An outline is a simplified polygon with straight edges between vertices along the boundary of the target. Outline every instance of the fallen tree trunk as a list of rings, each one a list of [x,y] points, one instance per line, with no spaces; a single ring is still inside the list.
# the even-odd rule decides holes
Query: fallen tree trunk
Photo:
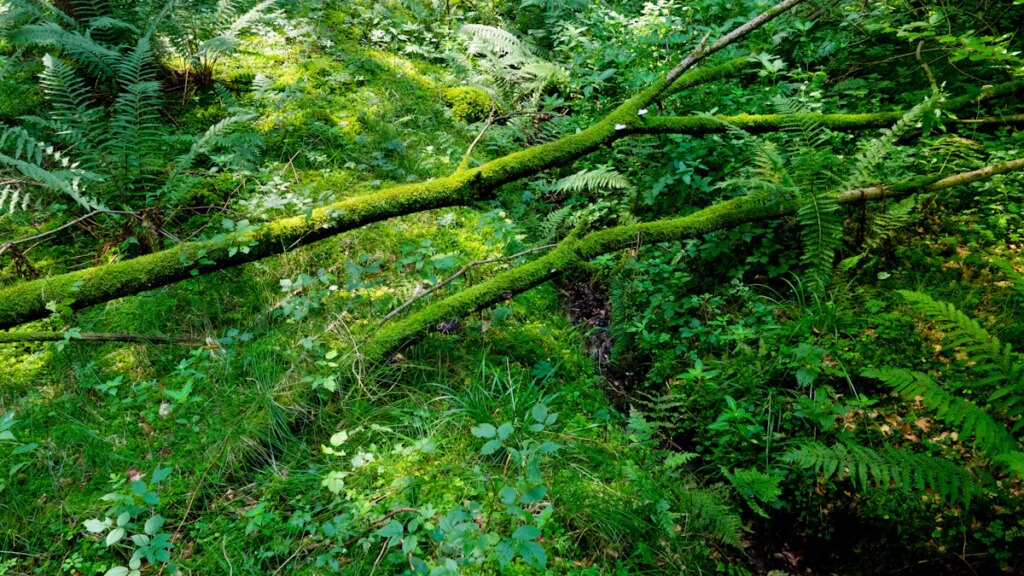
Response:
[[[427,306],[405,318],[379,328],[356,352],[371,361],[384,360],[441,322],[461,317],[505,300],[512,294],[522,293],[558,276],[574,270],[600,255],[617,251],[642,243],[657,243],[684,239],[750,222],[773,219],[796,212],[799,206],[795,199],[767,202],[757,195],[748,195],[718,203],[688,216],[604,229],[579,237],[571,234],[543,257],[499,274],[490,279]],[[836,201],[845,204],[899,197],[921,192],[933,192],[990,178],[997,175],[1024,169],[1024,157],[1012,161],[946,177],[924,176],[888,185],[854,189],[836,194]]]
[[[75,310],[272,256],[379,221],[428,210],[464,205],[493,198],[498,187],[577,160],[626,136],[642,134],[706,134],[726,130],[724,120],[757,132],[782,129],[788,122],[780,115],[726,117],[718,120],[704,116],[655,118],[640,112],[680,90],[728,77],[749,64],[749,59],[739,59],[701,70],[689,70],[695,65],[803,0],[785,0],[711,45],[699,47],[665,77],[627,101],[591,127],[549,143],[519,151],[471,169],[461,169],[448,176],[425,182],[391,187],[367,195],[343,200],[314,210],[309,215],[283,218],[265,224],[252,231],[230,234],[218,240],[192,242],[129,260],[26,282],[0,289],[0,330],[48,316],[46,304],[51,301],[71,301]],[[861,115],[815,115],[820,124],[840,130],[870,129],[886,126],[903,112]],[[946,108],[955,108],[1023,90],[1024,82],[1012,82],[951,101]]]
[[[140,343],[159,345],[205,346],[209,344],[206,340],[184,337],[174,337],[155,335],[149,335],[118,333],[90,333],[86,332],[73,334],[66,332],[53,332],[25,331],[23,332],[0,332],[0,344],[6,344],[36,342],[107,342]]]

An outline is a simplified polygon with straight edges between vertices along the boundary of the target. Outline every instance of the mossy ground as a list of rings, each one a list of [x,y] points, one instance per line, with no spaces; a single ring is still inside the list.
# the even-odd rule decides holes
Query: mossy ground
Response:
[[[223,348],[110,344],[27,344],[0,347],[0,413],[14,411],[16,441],[38,446],[19,455],[0,450],[1,470],[18,469],[0,485],[0,573],[97,574],[126,561],[124,549],[109,548],[83,530],[83,521],[106,514],[103,496],[124,482],[163,466],[173,469],[155,509],[178,535],[173,556],[190,573],[321,573],[294,552],[327,553],[329,542],[310,547],[310,534],[293,520],[326,521],[336,499],[320,485],[332,462],[319,449],[336,430],[374,425],[364,444],[381,458],[378,470],[349,479],[349,484],[386,502],[396,500],[395,487],[413,481],[419,501],[440,510],[473,499],[494,501],[494,463],[482,459],[469,427],[484,419],[521,418],[524,408],[557,391],[567,433],[606,449],[629,441],[613,427],[595,368],[583,352],[582,335],[560,317],[558,292],[545,286],[475,318],[462,319],[460,330],[428,336],[396,365],[368,368],[332,361],[331,350],[351,349],[353,337],[373,332],[375,320],[407,298],[424,278],[444,278],[459,263],[501,255],[518,232],[498,211],[480,219],[480,210],[461,208],[402,217],[269,259],[90,308],[73,319],[79,330],[187,335],[226,339]],[[487,114],[476,93],[464,88],[447,89],[443,70],[342,41],[323,51],[266,36],[218,65],[217,78],[235,92],[236,104],[260,111],[256,125],[266,142],[266,156],[301,197],[317,204],[363,194],[384,183],[419,181],[452,172],[474,133],[463,124]],[[579,511],[588,496],[610,490],[629,501],[610,464],[577,478],[572,467],[588,466],[581,462],[556,461],[550,473],[567,490],[553,492],[556,509],[549,548],[553,570],[586,573],[593,559],[577,555],[577,530],[591,520]],[[196,204],[229,202],[252,192],[252,185],[224,177],[204,181],[183,199]],[[228,115],[224,101],[201,93],[180,110],[180,126],[200,126]],[[33,250],[33,259],[44,274],[72,268],[60,241]],[[332,554],[346,565],[345,573],[369,573],[376,551],[353,546]],[[56,225],[26,214],[4,219],[4,236],[19,237]],[[392,450],[417,438],[437,444],[428,455]],[[259,96],[240,88],[261,75],[268,79],[268,95]],[[615,534],[588,527],[589,540],[614,546]],[[314,390],[318,378],[334,378],[338,391]],[[297,211],[291,206],[267,209],[264,218]],[[5,267],[3,283],[19,283],[15,269]],[[40,322],[60,329],[66,320],[56,318]],[[199,215],[182,228],[204,222]]]

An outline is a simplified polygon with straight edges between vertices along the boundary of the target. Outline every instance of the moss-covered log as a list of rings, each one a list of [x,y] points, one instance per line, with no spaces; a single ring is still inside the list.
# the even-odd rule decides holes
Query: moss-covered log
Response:
[[[7,344],[37,342],[93,342],[104,343],[108,342],[139,343],[163,345],[202,346],[208,345],[205,340],[193,338],[117,333],[77,333],[73,334],[65,332],[14,331],[16,332],[0,332],[0,344]]]
[[[360,346],[358,353],[372,360],[382,360],[443,321],[461,317],[507,299],[509,294],[518,294],[537,286],[559,275],[573,270],[599,256],[642,243],[647,244],[680,240],[750,222],[767,220],[794,213],[798,207],[796,200],[768,201],[756,194],[724,201],[687,216],[605,229],[590,233],[581,238],[571,235],[545,256],[510,270],[423,308],[407,317],[382,328]],[[1024,158],[946,177],[923,176],[888,185],[848,190],[836,195],[837,202],[845,204],[899,197],[921,192],[933,192],[982,180],[1001,174],[1024,169]]]
[[[549,143],[519,151],[470,169],[461,169],[448,176],[426,182],[391,187],[363,196],[344,200],[313,210],[309,215],[279,219],[248,232],[231,234],[219,240],[193,242],[129,260],[31,281],[0,289],[0,330],[45,317],[48,301],[73,301],[73,307],[82,308],[278,254],[382,220],[428,210],[469,204],[491,198],[498,187],[536,174],[544,170],[568,164],[623,137],[647,132],[706,133],[705,118],[655,120],[640,112],[669,95],[684,89],[731,76],[749,63],[742,58],[704,69],[690,69],[713,53],[794,6],[799,0],[786,0],[710,45],[693,52],[666,76],[627,101],[591,127]],[[860,125],[846,118],[837,129],[875,128],[882,124],[877,117],[869,117]],[[757,120],[759,131],[771,130],[768,118]],[[962,98],[963,106],[975,100],[974,95]]]

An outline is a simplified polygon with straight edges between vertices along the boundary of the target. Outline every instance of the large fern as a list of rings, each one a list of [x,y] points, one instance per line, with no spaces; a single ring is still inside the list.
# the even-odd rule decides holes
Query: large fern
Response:
[[[996,462],[1017,473],[1024,473],[1024,462],[1019,455],[1021,447],[1020,439],[1016,436],[1024,425],[1024,387],[1021,383],[1024,366],[1012,349],[982,327],[979,323],[948,303],[937,301],[926,294],[909,291],[898,291],[916,312],[935,324],[944,337],[943,347],[955,348],[966,361],[966,367],[978,377],[971,385],[959,384],[957,388],[970,391],[980,399],[976,402],[962,397],[926,374],[890,367],[865,371],[865,376],[880,379],[905,397],[912,399],[920,398],[923,404],[964,437],[973,437],[979,448]]]
[[[107,172],[115,176],[115,180],[122,192],[133,192],[152,183],[152,174],[158,169],[163,150],[162,128],[158,112],[161,99],[159,82],[155,80],[152,64],[153,56],[149,39],[143,36],[132,51],[124,56],[118,66],[117,81],[121,89],[110,111],[110,116],[101,138],[101,148],[107,160]]]
[[[67,146],[75,146],[88,139],[98,125],[102,109],[95,105],[86,82],[77,73],[74,67],[55,56],[47,54],[43,58],[43,71],[40,77],[41,86],[51,107],[50,119],[57,139]]]
[[[927,375],[921,373],[899,368],[867,369],[861,374],[866,377],[878,379],[890,386],[898,393],[909,400],[920,398],[924,406],[933,412],[941,420],[958,430],[962,438],[974,437],[979,447],[992,456],[1015,450],[1018,442],[1009,431],[986,411],[974,403],[949,392]]]
[[[88,210],[103,208],[102,204],[86,195],[84,191],[86,183],[99,179],[96,175],[81,169],[65,154],[51,145],[40,141],[21,128],[0,127],[0,175],[7,174],[6,182],[0,192],[0,211],[25,210],[34,205],[57,203],[61,195]]]
[[[46,48],[69,60],[76,62],[78,68],[87,71],[91,76],[113,81],[117,75],[118,64],[121,60],[121,54],[116,50],[97,42],[88,34],[75,29],[68,29],[54,22],[42,22],[24,26],[12,33],[10,39],[14,44],[24,46],[38,46]]]
[[[493,26],[468,24],[461,27],[461,32],[470,39],[467,51],[474,57],[476,66],[482,68],[490,78],[506,95],[506,99],[513,100],[522,95],[526,95],[535,98],[548,86],[564,82],[569,74],[562,66],[539,55],[537,48],[524,42],[507,30]],[[469,67],[473,67],[473,62],[466,61]]]
[[[1009,262],[999,258],[992,259],[992,264],[1007,277],[1015,291],[1024,296],[1024,275],[1020,272]]]
[[[1005,385],[998,388],[999,396],[1017,395],[1024,396],[1023,390],[1017,390],[1015,394],[1011,394],[1019,385],[1024,374],[1024,365],[1008,344],[1002,343],[999,338],[985,330],[976,320],[963,313],[950,303],[938,301],[926,294],[912,291],[902,290],[897,291],[914,310],[936,324],[937,328],[944,333],[943,347],[948,348],[956,348],[965,354],[969,361],[968,366],[982,377],[980,385]],[[1014,416],[1023,415],[1019,412],[1014,412]],[[1024,402],[1023,396],[1016,402]]]
[[[830,478],[848,479],[863,490],[872,487],[895,487],[905,490],[915,489],[919,490],[930,489],[937,493],[947,502],[968,504],[978,490],[976,481],[965,469],[945,460],[931,455],[886,447],[880,450],[852,444],[848,445],[840,444],[828,446],[819,442],[810,442],[791,449],[782,456],[782,460]]]
[[[215,3],[197,2],[177,8],[165,33],[161,38],[166,44],[165,48],[180,64],[180,68],[199,83],[206,83],[212,80],[215,67],[220,59],[236,51],[242,34],[270,15],[278,0],[263,0],[247,8],[248,3],[235,0],[219,0]]]
[[[697,531],[732,546],[739,548],[742,544],[741,539],[743,527],[742,520],[739,514],[729,505],[726,497],[718,491],[711,489],[691,489],[684,492],[679,498],[679,510],[676,514],[683,520],[681,524],[691,531]]]

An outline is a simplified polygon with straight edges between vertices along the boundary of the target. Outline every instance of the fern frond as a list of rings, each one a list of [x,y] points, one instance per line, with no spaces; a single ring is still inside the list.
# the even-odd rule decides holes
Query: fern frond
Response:
[[[759,515],[766,518],[770,517],[761,505],[776,505],[783,491],[779,485],[779,478],[767,474],[753,468],[735,470],[731,472],[723,470],[724,475],[752,510]]]
[[[876,183],[878,169],[883,163],[896,149],[896,142],[914,128],[924,115],[932,112],[943,99],[942,93],[936,92],[906,112],[894,125],[889,128],[882,129],[879,137],[862,144],[843,188],[850,189],[870,185]]]
[[[1024,452],[1018,451],[1013,451],[1001,454],[995,457],[995,461],[1003,465],[1005,469],[1018,477],[1024,476]]]
[[[567,221],[577,207],[570,204],[566,204],[558,209],[548,213],[539,228],[539,235],[542,241],[546,242],[558,237],[560,232],[564,227]]]
[[[612,168],[604,167],[591,170],[584,170],[558,180],[550,186],[551,190],[557,192],[573,192],[592,191],[604,189],[627,189],[631,186],[628,178]]]
[[[986,411],[970,401],[959,397],[949,392],[925,374],[898,368],[882,368],[863,371],[863,376],[880,380],[890,386],[903,397],[912,400],[917,398],[941,420],[958,430],[963,437],[974,437],[980,448],[991,456],[998,455],[1017,448],[1018,442],[1009,431]]]
[[[723,496],[715,491],[707,489],[692,489],[683,493],[679,500],[680,510],[679,514],[685,518],[685,525],[687,529],[701,532],[730,546],[741,547],[741,537],[743,529],[742,518],[728,504]]]
[[[471,38],[470,53],[490,52],[500,56],[506,56],[514,58],[525,58],[532,55],[529,49],[522,41],[509,31],[493,26],[474,24],[466,24],[459,30]]]
[[[89,130],[97,125],[101,110],[92,101],[89,89],[84,80],[78,76],[73,68],[58,58],[48,54],[43,57],[44,70],[40,75],[40,80],[43,91],[52,108],[51,121],[55,130],[61,141],[70,146],[78,144],[85,139],[84,130]]]
[[[10,39],[15,45],[47,47],[57,51],[60,55],[75,61],[92,75],[106,79],[114,79],[117,74],[117,66],[122,57],[120,53],[97,42],[93,39],[76,31],[68,30],[53,22],[45,22],[21,27],[12,33]]]
[[[974,319],[968,316],[949,303],[938,301],[923,293],[904,290],[897,291],[915,311],[934,323],[949,338],[943,342],[946,349],[962,347],[970,361],[972,370],[992,376],[982,383],[1000,382],[1017,384],[1024,373],[1009,345],[1001,342],[998,338],[987,331]]]
[[[897,232],[913,220],[916,214],[917,202],[917,196],[909,196],[890,206],[885,212],[873,215],[868,225],[868,232],[864,246],[867,251],[876,250],[896,235]]]
[[[83,191],[83,182],[96,179],[95,175],[81,170],[66,156],[51,145],[38,141],[21,128],[0,128],[0,167],[6,167],[11,170],[24,182],[37,184],[44,189],[66,196],[87,210],[103,209],[102,204],[86,196]],[[25,191],[23,186],[13,187],[4,195],[11,211],[19,206],[23,209],[28,209],[30,194]],[[59,168],[53,171],[44,167],[44,163],[52,163]],[[14,149],[7,153],[2,151]]]
[[[994,258],[991,263],[1008,278],[1014,288],[1019,294],[1024,295],[1024,274],[1020,273],[1010,262],[999,258]]]
[[[834,195],[825,188],[815,192],[800,189],[798,196],[800,205],[796,213],[796,218],[801,228],[801,235],[803,247],[802,264],[806,267],[808,276],[814,284],[819,293],[823,291],[830,278],[836,254],[841,247],[843,228],[839,210],[839,205]]]
[[[933,490],[947,502],[968,504],[977,490],[973,477],[964,469],[948,461],[925,454],[889,448],[880,451],[861,446],[837,444],[830,446],[817,442],[811,442],[791,449],[782,456],[782,460],[830,478],[848,479],[862,490],[872,487],[897,487],[907,491],[912,488]]]
[[[251,27],[261,19],[267,16],[267,11],[276,5],[277,0],[263,0],[235,19],[230,24],[224,35],[230,38],[236,38]]]
[[[224,119],[207,129],[205,133],[191,146],[189,151],[177,160],[175,170],[180,171],[188,169],[199,156],[208,152],[217,141],[227,134],[237,125],[251,120],[257,116],[250,112],[229,117]]]

